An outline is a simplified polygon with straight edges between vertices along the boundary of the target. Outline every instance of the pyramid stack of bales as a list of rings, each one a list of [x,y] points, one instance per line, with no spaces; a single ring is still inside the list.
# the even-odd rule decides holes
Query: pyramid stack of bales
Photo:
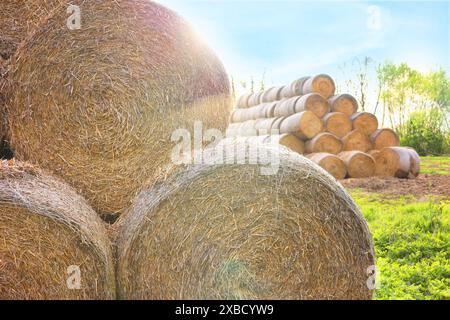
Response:
[[[416,152],[409,148],[400,148],[398,135],[392,130],[386,128],[380,129],[377,117],[373,114],[366,112],[358,112],[358,101],[350,94],[336,94],[334,81],[330,76],[322,74],[311,77],[303,77],[286,86],[269,88],[263,91],[242,95],[238,100],[227,131],[227,136],[231,138],[244,137],[251,141],[250,137],[261,136],[267,137],[262,142],[280,144],[306,156],[338,179],[351,178],[365,178],[375,176],[405,178],[416,178],[420,171],[420,159]],[[290,136],[289,140],[276,138],[269,139],[270,134],[276,137],[281,134]]]
[[[212,299],[216,298],[269,299],[371,299],[373,291],[367,286],[367,269],[375,264],[370,232],[358,208],[343,188],[316,166],[293,152],[272,144],[285,145],[299,153],[318,148],[326,139],[309,144],[297,139],[312,140],[323,130],[322,118],[330,106],[320,95],[302,98],[301,102],[267,110],[268,117],[257,125],[261,130],[277,125],[283,133],[277,136],[243,137],[243,141],[233,141],[230,147],[245,148],[248,139],[257,139],[254,143],[270,159],[277,159],[278,170],[272,175],[261,175],[259,164],[251,164],[248,156],[244,158],[245,165],[230,163],[175,168],[171,166],[172,134],[176,129],[184,129],[192,136],[195,121],[202,121],[205,127],[225,130],[231,108],[229,81],[221,62],[197,37],[191,27],[172,11],[148,0],[91,1],[55,0],[17,1],[7,0],[0,7],[1,40],[8,49],[1,53],[6,61],[0,87],[4,99],[0,107],[0,120],[6,120],[0,132],[9,142],[17,160],[1,161],[0,169],[0,299]],[[82,15],[81,30],[67,29],[67,6],[79,5]],[[325,96],[327,89],[319,82],[307,79],[294,85],[295,90],[321,91]],[[260,95],[264,101],[274,101],[283,90],[279,89]],[[104,219],[118,216],[120,220],[110,227]],[[217,155],[205,160],[215,164]],[[291,114],[291,107],[303,112]]]

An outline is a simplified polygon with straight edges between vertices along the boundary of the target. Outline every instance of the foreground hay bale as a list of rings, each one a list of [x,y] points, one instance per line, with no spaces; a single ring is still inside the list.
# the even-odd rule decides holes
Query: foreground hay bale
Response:
[[[347,175],[347,171],[345,163],[337,156],[333,154],[325,153],[313,153],[315,154],[310,154],[305,157],[317,164],[330,174],[336,179],[339,180],[344,179]]]
[[[375,159],[368,154],[358,151],[347,151],[339,154],[339,157],[343,160],[346,165],[347,169],[348,177],[353,178],[365,178],[372,177],[375,172]]]
[[[307,141],[305,145],[307,153],[324,153],[337,154],[343,151],[343,145],[342,141],[331,133],[321,133],[311,140]]]
[[[380,150],[390,147],[396,147],[400,145],[400,141],[398,135],[391,129],[377,129],[370,137],[373,145],[373,149]]]
[[[5,105],[5,98],[4,93],[5,87],[4,76],[6,64],[6,60],[0,57],[0,145],[3,140],[6,132],[6,128]]]
[[[60,9],[65,14],[67,7],[60,8],[59,5],[67,1],[59,0],[2,0],[0,8],[0,55],[5,59],[9,59],[14,53],[21,42],[55,9]]]
[[[5,77],[7,61],[0,57],[0,159],[12,159],[13,155],[6,140],[7,130],[7,121],[5,110],[5,91],[4,93],[6,83],[5,82]]]
[[[4,37],[0,35],[0,59],[3,60],[7,60],[16,52],[18,45],[18,43],[13,40]]]
[[[376,166],[375,175],[383,177],[410,178],[414,178],[418,176],[420,172],[420,158],[416,152],[409,148],[392,147],[388,148],[385,148],[373,155],[376,161]]]
[[[42,25],[12,59],[8,74],[10,85],[6,102],[12,146],[20,160],[27,160],[53,172],[62,177],[85,196],[99,213],[118,215],[126,209],[144,185],[151,184],[164,166],[170,162],[171,150],[177,143],[171,141],[171,135],[177,129],[186,129],[193,135],[195,121],[201,121],[204,127],[225,130],[230,112],[229,81],[221,63],[198,38],[187,23],[170,10],[147,0],[123,0],[119,1],[70,1],[80,6],[82,13],[82,29],[73,31],[66,27],[67,11],[58,11]]]
[[[12,161],[0,163],[0,299],[115,299],[115,286],[114,271],[111,247],[104,227],[100,219],[83,198],[63,182],[29,165]],[[80,290],[71,289],[68,284],[72,284],[69,279],[71,266],[79,266],[81,285]]]
[[[155,188],[141,193],[128,215],[121,218],[120,225],[116,238],[117,248],[117,273],[119,298],[130,299],[371,299],[372,293],[367,286],[367,267],[374,265],[373,250],[370,233],[360,211],[345,191],[334,179],[318,170],[313,163],[293,153],[278,149],[260,147],[270,160],[277,156],[280,165],[277,175],[262,175],[258,165],[224,165],[191,167],[180,173],[173,175]]]

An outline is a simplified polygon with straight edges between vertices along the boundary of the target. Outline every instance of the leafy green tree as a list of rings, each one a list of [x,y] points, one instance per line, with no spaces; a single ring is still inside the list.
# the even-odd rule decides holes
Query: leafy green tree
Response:
[[[382,123],[383,127],[387,117],[390,125],[398,131],[403,145],[414,147],[423,155],[431,154],[435,155],[447,152],[450,144],[449,139],[450,91],[450,79],[443,69],[422,73],[403,63],[397,65],[390,62],[385,62],[377,68],[377,78],[379,82],[380,98],[383,108]]]
[[[449,132],[445,128],[445,114],[439,108],[434,108],[428,110],[416,111],[412,113],[400,132],[401,144],[405,146],[413,147],[421,156],[431,155],[441,155],[448,152],[450,146],[449,143]]]

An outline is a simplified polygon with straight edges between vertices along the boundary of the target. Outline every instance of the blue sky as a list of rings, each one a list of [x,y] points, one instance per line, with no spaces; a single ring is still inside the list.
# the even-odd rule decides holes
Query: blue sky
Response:
[[[266,70],[266,83],[271,84],[285,84],[303,75],[319,73],[328,73],[336,78],[341,76],[342,65],[357,57],[369,56],[379,62],[386,60],[397,62],[406,62],[421,72],[442,67],[449,70],[450,66],[449,47],[449,1],[287,1],[229,0],[215,1],[159,0],[158,2],[174,10],[191,23],[222,60],[229,74],[236,79],[245,80],[252,76],[259,79]]]

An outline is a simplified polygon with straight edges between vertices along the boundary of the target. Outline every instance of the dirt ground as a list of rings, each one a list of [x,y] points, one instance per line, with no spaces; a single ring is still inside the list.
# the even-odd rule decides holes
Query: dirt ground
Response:
[[[413,196],[417,198],[424,198],[430,195],[437,196],[441,196],[450,199],[450,175],[441,175],[421,174],[417,179],[411,179],[377,178],[378,177],[363,179],[351,179],[340,181],[345,188],[352,189],[359,188],[367,191],[376,193],[396,196],[401,195],[405,195]]]

